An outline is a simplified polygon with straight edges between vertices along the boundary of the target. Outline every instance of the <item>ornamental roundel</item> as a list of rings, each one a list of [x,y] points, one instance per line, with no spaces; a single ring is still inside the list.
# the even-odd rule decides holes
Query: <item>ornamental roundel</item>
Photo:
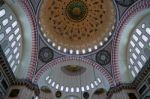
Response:
[[[108,41],[110,36],[112,35],[112,30],[114,29],[115,17],[116,14],[114,6],[112,0],[43,0],[42,4],[41,5],[39,16],[39,24],[44,37],[50,45],[52,47],[55,49],[64,53],[75,54],[84,54],[88,52],[93,52],[91,51],[96,50],[104,45]]]
[[[106,50],[101,50],[103,51],[99,51],[96,56],[96,60],[98,64],[99,63],[101,65],[106,65],[110,63],[111,59],[111,54]]]
[[[53,58],[53,54],[54,55],[52,50],[48,47],[44,47],[40,49],[39,54],[39,58],[42,62],[46,63],[50,62]]]
[[[85,20],[83,19],[87,16],[88,10],[88,9],[86,5],[83,1],[71,1],[66,7],[66,11],[65,9],[66,13],[65,11],[67,17],[68,17],[69,20],[75,22],[79,22],[83,20]]]

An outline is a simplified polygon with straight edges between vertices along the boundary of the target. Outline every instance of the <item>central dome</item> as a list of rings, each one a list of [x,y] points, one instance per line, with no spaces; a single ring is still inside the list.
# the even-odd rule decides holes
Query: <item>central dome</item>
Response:
[[[45,38],[48,42],[53,48],[66,53],[74,54],[84,54],[87,52],[92,52],[92,51],[97,49],[102,46],[109,40],[108,36],[111,36],[115,18],[115,11],[112,0],[57,0],[59,1],[53,0],[44,0],[41,6],[39,17],[40,18],[39,22],[41,27],[41,31],[42,31]]]

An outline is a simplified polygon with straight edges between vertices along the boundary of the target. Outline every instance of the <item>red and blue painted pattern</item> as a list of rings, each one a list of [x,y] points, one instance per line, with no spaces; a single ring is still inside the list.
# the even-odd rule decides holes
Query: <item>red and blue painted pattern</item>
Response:
[[[23,8],[25,12],[28,17],[30,23],[32,27],[31,26],[32,30],[32,52],[30,64],[27,75],[27,79],[32,80],[32,78],[34,74],[35,71],[38,58],[38,36],[36,22],[35,16],[31,7],[29,4],[28,0],[18,0],[18,1],[21,5]]]

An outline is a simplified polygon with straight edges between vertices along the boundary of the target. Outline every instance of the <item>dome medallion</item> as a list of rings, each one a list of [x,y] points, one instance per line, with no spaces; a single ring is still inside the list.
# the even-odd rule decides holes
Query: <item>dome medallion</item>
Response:
[[[87,15],[87,10],[88,12],[86,4],[84,2],[80,1],[72,1],[67,5],[66,10],[66,15],[67,15],[69,20],[76,22],[80,22],[80,21],[84,20],[84,19]]]
[[[43,0],[42,4],[41,5],[39,16],[39,22],[41,29],[43,33],[43,37],[50,46],[52,48],[58,51],[59,52],[69,54],[81,54],[79,55],[90,53],[94,51],[103,47],[109,40],[112,35],[112,31],[114,28],[115,16],[116,14],[115,9],[113,5],[113,1],[111,0],[57,0],[59,1],[53,0]]]

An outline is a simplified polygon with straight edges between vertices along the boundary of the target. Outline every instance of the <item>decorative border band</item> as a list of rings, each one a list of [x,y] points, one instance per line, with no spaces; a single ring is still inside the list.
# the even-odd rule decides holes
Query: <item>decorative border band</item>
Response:
[[[36,23],[35,14],[34,14],[30,5],[28,1],[29,0],[18,0],[18,1],[22,6],[22,7],[27,15],[29,19],[29,21],[32,27],[32,52],[30,64],[27,75],[27,78],[30,80],[32,80],[33,75],[35,71],[38,58],[37,55],[38,57],[38,36]]]

